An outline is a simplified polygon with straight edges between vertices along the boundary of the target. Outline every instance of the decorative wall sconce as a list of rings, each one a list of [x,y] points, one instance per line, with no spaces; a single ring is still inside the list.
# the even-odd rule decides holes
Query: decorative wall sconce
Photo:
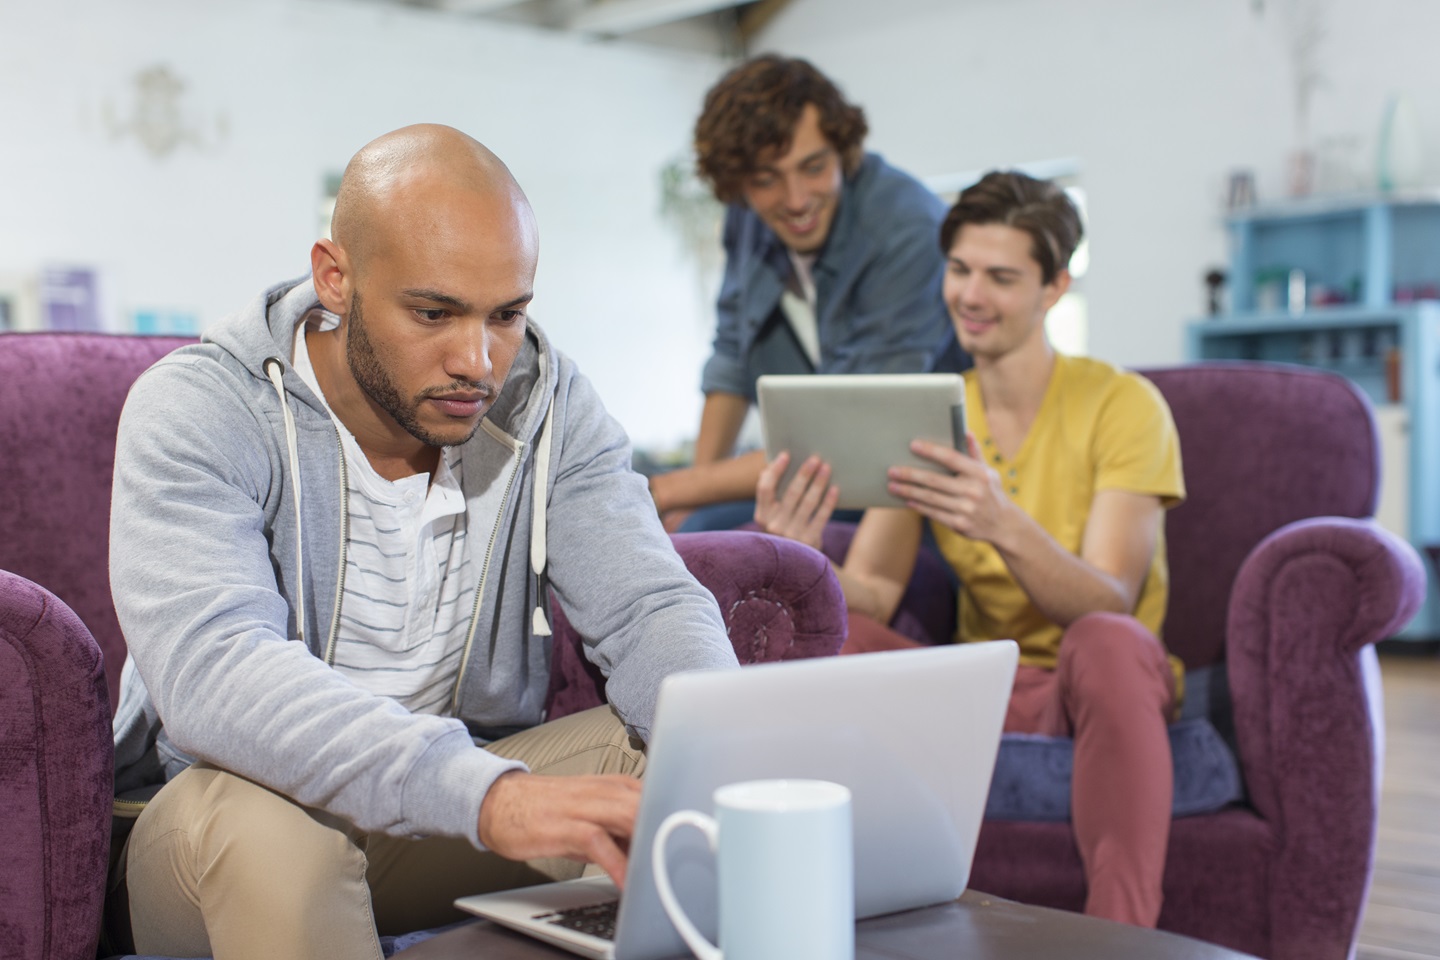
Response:
[[[126,116],[119,116],[115,105],[107,99],[102,108],[102,121],[112,140],[121,140],[132,137],[155,159],[161,159],[183,147],[194,147],[204,150],[216,148],[228,138],[228,120],[221,110],[203,124],[184,113],[181,103],[188,84],[165,64],[157,64],[138,71],[132,78],[132,103]]]

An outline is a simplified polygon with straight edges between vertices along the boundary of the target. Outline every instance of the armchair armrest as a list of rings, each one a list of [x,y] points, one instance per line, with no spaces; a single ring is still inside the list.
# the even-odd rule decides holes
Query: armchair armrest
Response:
[[[1373,855],[1383,741],[1378,665],[1372,645],[1406,625],[1424,600],[1425,574],[1419,556],[1409,544],[1370,521],[1316,517],[1285,526],[1262,541],[1240,567],[1228,611],[1226,652],[1239,756],[1250,802],[1273,829],[1278,846],[1271,907],[1276,942],[1315,943],[1317,956],[1353,939],[1359,916],[1343,916],[1342,904],[1363,904]]]
[[[1297,762],[1318,776],[1313,785],[1328,791],[1331,774],[1353,770],[1362,757],[1366,771],[1380,758],[1371,755],[1372,742],[1381,729],[1372,722],[1372,707],[1360,653],[1403,626],[1418,609],[1424,594],[1424,573],[1419,556],[1409,544],[1370,521],[1316,517],[1287,525],[1263,540],[1242,564],[1233,590],[1228,617],[1226,655],[1240,757],[1251,802],[1266,819],[1283,817],[1281,789],[1295,783],[1292,769],[1277,777],[1274,746],[1281,743],[1287,762]],[[1315,800],[1313,795],[1302,798],[1307,807]]]
[[[688,569],[716,598],[740,664],[836,655],[847,633],[848,619],[843,592],[827,558],[820,553],[798,542],[757,532],[723,531],[672,535],[672,541]]]
[[[108,861],[114,767],[109,704],[100,648],[77,616],[51,593],[19,575],[0,570],[0,805],[7,823],[5,853],[0,859],[0,930],[4,930],[8,956],[23,958],[94,956],[99,933]]]
[[[821,553],[797,542],[753,531],[721,531],[671,535],[677,552],[695,578],[715,596],[740,664],[836,655],[845,637],[848,621],[843,593],[828,560]],[[554,719],[604,703],[604,677],[583,655],[582,642],[558,605],[552,605],[553,647],[550,688],[547,697],[547,718]]]

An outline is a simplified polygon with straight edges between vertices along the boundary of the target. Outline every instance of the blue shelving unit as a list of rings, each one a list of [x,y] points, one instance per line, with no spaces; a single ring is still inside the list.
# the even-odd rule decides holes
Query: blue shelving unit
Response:
[[[1245,359],[1295,363],[1336,371],[1354,381],[1376,405],[1386,466],[1391,472],[1382,491],[1380,521],[1406,538],[1425,556],[1425,547],[1440,543],[1440,192],[1399,196],[1314,199],[1252,209],[1232,216],[1226,223],[1231,237],[1230,287],[1231,313],[1190,323],[1186,331],[1190,359]],[[1400,637],[1415,640],[1440,638],[1440,598],[1435,569],[1430,568],[1426,604]]]

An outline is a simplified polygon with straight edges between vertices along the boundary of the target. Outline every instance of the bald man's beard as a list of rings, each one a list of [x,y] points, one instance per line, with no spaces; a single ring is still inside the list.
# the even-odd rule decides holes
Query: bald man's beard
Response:
[[[449,384],[434,390],[428,389],[409,402],[404,399],[367,336],[359,291],[353,293],[347,318],[346,357],[352,375],[363,392],[409,434],[428,446],[441,447],[461,444],[469,440],[479,428],[480,421],[460,440],[446,440],[426,430],[418,420],[418,407],[427,394],[444,392],[460,388],[485,390],[492,400],[496,391],[488,385],[462,384]]]

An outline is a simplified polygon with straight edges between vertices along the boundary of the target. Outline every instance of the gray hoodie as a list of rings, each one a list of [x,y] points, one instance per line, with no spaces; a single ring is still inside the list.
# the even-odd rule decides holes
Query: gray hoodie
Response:
[[[111,588],[129,652],[115,721],[117,794],[165,781],[197,758],[257,781],[302,803],[338,814],[364,830],[415,836],[464,836],[476,844],[479,806],[493,779],[518,765],[476,748],[481,742],[541,723],[549,680],[548,585],[608,680],[608,699],[632,732],[648,740],[660,679],[675,671],[737,666],[716,602],[685,569],[659,522],[642,478],[630,471],[630,449],[622,428],[606,414],[592,385],[532,322],[502,391],[466,449],[463,479],[472,529],[491,531],[475,587],[473,618],[448,718],[411,714],[393,701],[364,692],[329,666],[342,602],[347,530],[343,451],[335,425],[321,402],[289,365],[296,323],[318,303],[309,277],[274,286],[196,345],[173,352],[140,377],[127,399],[119,427],[111,523]],[[480,494],[498,484],[505,491],[498,518],[474,511]]]

